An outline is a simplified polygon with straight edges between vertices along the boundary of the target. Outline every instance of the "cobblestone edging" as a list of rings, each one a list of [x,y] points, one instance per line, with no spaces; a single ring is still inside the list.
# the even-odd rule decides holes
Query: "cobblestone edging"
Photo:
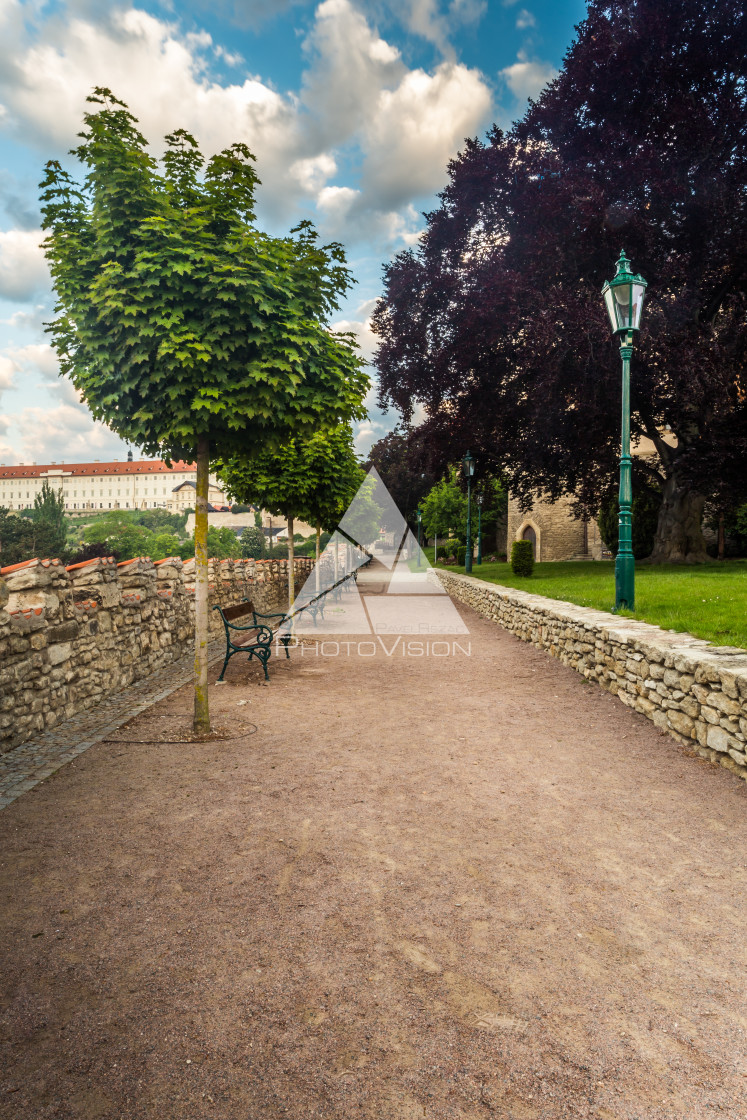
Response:
[[[747,651],[730,647],[719,647],[685,634],[665,631],[647,623],[619,618],[612,614],[554,600],[438,569],[437,576],[448,593],[525,641],[532,643],[614,694],[628,706],[646,715],[655,725],[691,747],[697,754],[721,765],[747,780]]]
[[[153,674],[147,679],[106,698],[99,704],[61,723],[54,729],[20,745],[0,756],[0,810],[76,757],[117,730],[131,719],[193,680],[193,654],[189,653],[176,662]],[[218,640],[208,646],[208,661],[220,660],[225,655],[225,642]]]
[[[100,558],[66,568],[55,560],[33,560],[0,571],[0,754],[88,708],[106,696],[110,696],[180,659],[194,637],[195,560],[167,559],[154,564],[146,557],[117,564],[110,558]],[[260,613],[286,609],[289,567],[287,561],[209,560],[209,605],[229,606],[250,597]],[[295,566],[295,591],[300,590],[314,561],[298,557]],[[215,639],[224,632],[219,613],[209,610],[210,636]]]

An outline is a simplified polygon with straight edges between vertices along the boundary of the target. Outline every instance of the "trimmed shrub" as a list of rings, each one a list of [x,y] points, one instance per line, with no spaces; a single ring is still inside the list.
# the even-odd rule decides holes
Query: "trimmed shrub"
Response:
[[[463,566],[465,565],[466,557],[466,546],[460,545],[455,553],[456,557],[456,561],[458,565]]]
[[[527,540],[519,540],[512,543],[511,558],[511,566],[514,574],[520,576],[530,577],[533,572],[534,563],[533,546],[531,541]]]

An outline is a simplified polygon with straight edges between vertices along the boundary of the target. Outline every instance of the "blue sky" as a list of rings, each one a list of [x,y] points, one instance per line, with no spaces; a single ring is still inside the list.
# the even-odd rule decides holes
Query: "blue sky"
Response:
[[[367,321],[381,289],[382,266],[397,252],[416,243],[427,210],[446,181],[446,167],[467,136],[482,135],[493,122],[507,127],[558,69],[586,8],[581,0],[213,0],[112,3],[99,0],[0,0],[0,463],[79,461],[125,456],[126,448],[113,433],[94,421],[69,382],[61,378],[41,324],[50,316],[54,298],[41,251],[37,185],[47,158],[67,160],[92,86],[107,85],[132,108],[156,153],[162,136],[180,126],[193,131],[207,155],[241,139],[259,159],[259,222],[271,232],[284,233],[302,217],[312,218],[324,237],[343,241],[357,284],[334,324],[355,331],[367,358],[376,344]],[[371,393],[370,420],[358,426],[357,445],[362,454],[397,421],[377,410]]]

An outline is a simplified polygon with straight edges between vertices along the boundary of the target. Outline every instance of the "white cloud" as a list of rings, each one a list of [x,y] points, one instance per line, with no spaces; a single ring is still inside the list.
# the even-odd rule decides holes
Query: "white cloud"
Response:
[[[379,209],[398,208],[414,197],[428,195],[440,189],[446,182],[448,161],[455,155],[466,137],[475,134],[486,120],[493,105],[490,92],[480,73],[459,64],[443,62],[432,75],[420,70],[408,72],[394,90],[382,90],[364,128],[364,146],[366,153],[362,176],[363,191],[375,196]]]
[[[327,153],[323,153],[315,157],[297,160],[288,168],[288,174],[298,185],[304,194],[311,195],[317,194],[329,178],[337,172],[337,165],[335,159]]]
[[[534,15],[526,9],[521,9],[518,14],[516,20],[516,28],[520,30],[536,26],[536,20]]]
[[[15,378],[14,380],[15,367],[12,361],[6,356],[0,356],[0,391],[11,389],[15,387]]]
[[[0,296],[12,301],[25,301],[31,299],[39,290],[50,286],[51,282],[43,251],[40,247],[43,235],[39,230],[14,230],[0,231]]]
[[[227,66],[236,67],[240,65],[245,61],[239,53],[228,51],[220,45],[216,45],[214,48],[214,52],[216,56],[224,61]]]
[[[439,12],[438,0],[410,0],[405,6],[405,10],[409,29],[432,43],[445,55],[453,57],[453,49],[449,42],[450,25],[448,19]]]
[[[5,0],[5,28],[0,17],[0,96],[7,108],[7,126],[48,154],[60,154],[75,143],[92,86],[105,84],[127,103],[156,151],[163,135],[180,125],[192,131],[207,154],[241,139],[256,153],[261,183],[258,194],[263,219],[284,224],[297,215],[299,202],[317,203],[324,230],[347,242],[371,238],[386,250],[416,241],[423,224],[411,201],[435,193],[446,181],[446,166],[465,140],[491,119],[492,95],[482,74],[448,58],[433,70],[409,70],[396,47],[384,39],[352,0],[321,0],[304,47],[308,62],[300,93],[281,93],[256,76],[223,85],[210,75],[218,48],[206,32],[184,34],[178,25],[135,8],[95,7],[86,0],[70,0],[65,19],[48,17],[44,5],[37,10],[12,0]],[[0,274],[10,296],[28,298],[48,277],[35,230],[6,233],[8,268]],[[441,20],[444,30],[481,17],[485,0],[452,0],[440,15],[436,0],[409,0],[404,17],[419,23],[423,35]],[[343,163],[361,175],[358,184],[334,182]]]
[[[303,102],[313,114],[318,141],[324,145],[338,145],[350,139],[361,127],[370,113],[374,111],[381,89],[395,88],[408,72],[397,49],[386,42],[371,28],[362,14],[354,8],[350,0],[324,0],[317,9],[315,26],[304,43],[304,48],[312,63],[304,76]]]
[[[17,348],[7,348],[5,352],[6,360],[9,360],[15,370],[22,373],[26,376],[34,372],[42,378],[42,380],[55,382],[58,377],[59,362],[56,354],[48,343],[33,343]]]
[[[2,438],[3,434],[8,430],[13,421],[11,417],[0,415],[0,465],[14,465],[19,461],[19,457],[11,445]]]
[[[360,318],[352,319],[338,320],[331,325],[333,330],[340,332],[349,332],[355,335],[362,356],[368,363],[372,362],[375,349],[380,341],[371,328],[371,319],[377,300],[367,300],[357,308]],[[375,390],[371,388],[365,403],[367,408],[373,405],[375,398]]]
[[[162,136],[180,126],[192,131],[209,155],[238,140],[247,143],[259,160],[262,178],[268,180],[270,198],[299,191],[296,181],[285,178],[289,163],[305,154],[296,98],[281,95],[256,77],[249,76],[240,84],[221,85],[209,76],[208,61],[214,50],[208,33],[180,35],[177,27],[136,8],[109,10],[108,17],[96,23],[77,17],[55,25],[43,24],[32,42],[18,21],[6,30],[0,54],[0,93],[7,109],[6,126],[47,152],[59,154],[76,141],[89,93],[95,85],[107,86],[129,105],[144,133],[157,149]]]
[[[38,332],[42,326],[42,319],[45,312],[45,305],[39,304],[31,311],[20,309],[12,313],[8,319],[0,319],[0,324],[6,326],[17,329],[32,329]]]
[[[499,76],[503,78],[512,93],[519,99],[535,99],[546,85],[557,75],[558,71],[549,63],[529,59],[524,51],[518,51],[517,62],[499,71]]]
[[[22,450],[26,462],[32,461],[53,460],[79,461],[94,458],[104,459],[121,456],[124,445],[120,439],[102,424],[94,420],[86,409],[65,404],[52,408],[26,407],[14,419],[14,423],[20,434]]]
[[[488,9],[487,0],[453,0],[442,9],[440,0],[389,0],[388,6],[394,18],[404,23],[410,31],[430,42],[447,58],[454,60],[455,53],[450,40],[460,27],[478,23]]]

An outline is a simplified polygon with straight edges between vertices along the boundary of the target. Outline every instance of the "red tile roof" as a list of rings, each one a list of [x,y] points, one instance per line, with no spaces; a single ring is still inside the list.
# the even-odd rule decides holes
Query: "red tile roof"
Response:
[[[65,475],[81,476],[101,475],[164,474],[172,475],[177,472],[183,473],[196,471],[196,464],[174,460],[170,469],[162,460],[141,460],[139,461],[121,461],[82,463],[60,463],[8,466],[0,465],[0,478],[37,478],[51,471],[62,471]]]

